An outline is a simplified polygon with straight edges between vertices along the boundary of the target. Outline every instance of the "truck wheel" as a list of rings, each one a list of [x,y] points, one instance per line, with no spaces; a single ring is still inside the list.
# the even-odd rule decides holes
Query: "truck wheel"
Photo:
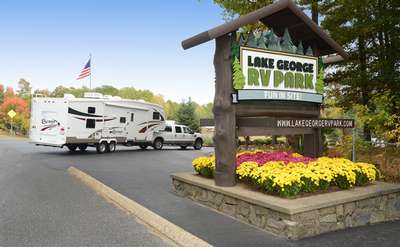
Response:
[[[147,149],[148,146],[146,145],[140,145],[138,146],[142,149]]]
[[[115,152],[116,148],[116,143],[113,141],[109,143],[108,146],[108,150],[106,151],[111,152]]]
[[[96,146],[96,151],[99,153],[105,153],[107,150],[107,146],[108,146],[107,142],[100,142],[102,143],[98,143]]]
[[[153,143],[153,148],[156,150],[161,150],[163,146],[163,140],[160,138],[156,138]]]
[[[203,142],[201,139],[197,139],[194,144],[194,149],[196,150],[200,150],[202,148]]]
[[[70,152],[75,152],[77,148],[77,146],[75,145],[67,145],[67,149],[68,148]]]
[[[82,152],[86,151],[87,147],[87,144],[81,144],[79,145],[78,146],[79,150]]]

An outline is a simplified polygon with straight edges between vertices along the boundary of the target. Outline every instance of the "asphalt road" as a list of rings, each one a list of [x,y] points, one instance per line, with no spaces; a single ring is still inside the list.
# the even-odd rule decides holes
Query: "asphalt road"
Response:
[[[195,157],[212,152],[212,148],[198,151],[172,149],[157,151],[151,149],[145,150],[121,148],[114,153],[99,155],[93,150],[83,153],[72,154],[60,149],[41,147],[36,147],[22,141],[4,142],[0,141],[0,154],[3,154],[0,169],[0,188],[2,207],[12,212],[3,215],[3,208],[0,212],[0,247],[4,237],[16,241],[17,237],[10,232],[27,231],[19,234],[30,234],[31,238],[46,239],[46,230],[36,234],[34,229],[38,226],[48,229],[54,234],[62,234],[65,230],[63,226],[55,227],[50,227],[45,220],[40,224],[31,219],[31,226],[22,227],[25,215],[32,212],[29,205],[15,209],[7,209],[19,203],[19,197],[26,197],[31,194],[31,199],[41,195],[42,190],[29,188],[29,178],[34,168],[40,167],[47,172],[42,175],[38,174],[34,176],[35,181],[40,181],[43,185],[54,186],[51,191],[58,194],[54,200],[66,200],[67,194],[69,203],[59,211],[67,210],[71,207],[83,208],[86,201],[78,193],[91,193],[80,185],[63,185],[62,178],[52,177],[57,172],[63,175],[69,166],[74,166],[88,173],[109,186],[197,236],[216,246],[343,246],[400,246],[400,222],[394,222],[340,231],[298,241],[288,241],[262,231],[210,210],[187,199],[178,197],[170,192],[171,182],[169,174],[173,172],[192,171],[191,160]],[[10,170],[6,174],[14,173],[14,166],[19,170],[29,166],[24,175],[14,175],[16,181],[12,181],[3,183],[4,177],[3,166]],[[104,216],[105,212],[92,212],[88,209],[87,213],[105,217],[110,221],[111,226],[104,226],[114,229],[113,215]],[[3,193],[10,191],[7,197],[9,201],[13,197],[16,202],[3,203]],[[26,183],[27,188],[19,188],[17,178],[27,180],[20,183]],[[57,202],[47,204],[48,210],[58,206]],[[96,232],[92,229],[92,234],[103,234],[112,238],[112,233],[107,234]],[[89,197],[100,205],[102,199]],[[21,190],[17,196],[12,195],[13,190]],[[3,230],[5,224],[12,230]],[[101,204],[114,213],[106,204]],[[123,221],[124,217],[119,216],[118,220]],[[64,180],[72,180],[64,175]],[[74,192],[79,195],[72,198]],[[127,227],[122,226],[124,230],[128,231]],[[21,161],[15,162],[16,157]],[[52,185],[58,183],[60,179],[60,185]],[[59,216],[55,214],[49,218]],[[17,214],[22,210],[22,215]],[[64,213],[65,217],[70,214]]]
[[[55,162],[43,155],[37,153],[33,147],[21,141],[0,141],[0,246],[4,247],[35,246],[39,247],[74,246],[168,246],[168,244],[152,233],[132,217],[101,198],[96,193],[68,174],[63,166],[52,166]]]

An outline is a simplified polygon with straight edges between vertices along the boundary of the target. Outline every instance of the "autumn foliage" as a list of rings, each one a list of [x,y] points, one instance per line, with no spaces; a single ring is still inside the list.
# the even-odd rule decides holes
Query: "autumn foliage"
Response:
[[[1,105],[0,109],[1,111],[6,113],[11,110],[13,110],[21,114],[27,114],[29,113],[28,104],[25,100],[22,99],[17,96],[12,96],[10,97],[6,97]]]
[[[0,128],[5,129],[9,129],[11,125],[11,121],[13,121],[13,130],[21,134],[27,134],[29,127],[29,104],[30,98],[24,99],[19,96],[15,94],[13,88],[9,87],[4,91],[4,86],[0,84]],[[17,114],[12,120],[7,114],[10,110],[14,110]]]

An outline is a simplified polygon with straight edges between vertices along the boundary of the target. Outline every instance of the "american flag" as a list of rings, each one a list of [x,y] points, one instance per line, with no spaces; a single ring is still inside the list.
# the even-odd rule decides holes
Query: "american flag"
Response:
[[[79,80],[86,77],[91,75],[91,60],[90,58],[82,70],[80,74],[77,79],[78,80]]]

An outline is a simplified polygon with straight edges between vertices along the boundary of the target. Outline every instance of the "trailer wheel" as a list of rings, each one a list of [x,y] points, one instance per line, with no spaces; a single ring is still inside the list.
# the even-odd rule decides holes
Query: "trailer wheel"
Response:
[[[87,144],[81,144],[79,145],[78,146],[79,150],[82,152],[86,151],[87,147]]]
[[[163,140],[160,138],[156,138],[153,143],[153,148],[156,150],[161,150],[163,146]]]
[[[184,150],[188,147],[186,145],[182,145],[180,146],[182,150]]]
[[[142,144],[144,145],[140,145],[138,146],[142,149],[147,149],[148,145],[146,145]]]
[[[196,150],[200,150],[202,147],[203,143],[202,139],[198,138],[198,140],[197,138],[194,144],[194,149]]]
[[[108,150],[106,151],[111,152],[115,152],[116,148],[116,143],[113,141],[109,143],[108,146]]]
[[[70,152],[75,152],[77,148],[77,146],[75,145],[69,144],[71,145],[67,145],[67,149],[68,148]]]
[[[107,150],[107,146],[108,146],[107,142],[100,142],[102,143],[98,143],[96,146],[96,151],[99,153],[105,153]]]

